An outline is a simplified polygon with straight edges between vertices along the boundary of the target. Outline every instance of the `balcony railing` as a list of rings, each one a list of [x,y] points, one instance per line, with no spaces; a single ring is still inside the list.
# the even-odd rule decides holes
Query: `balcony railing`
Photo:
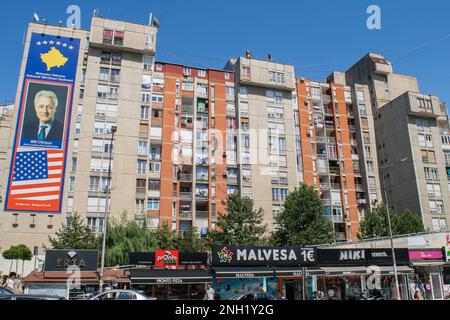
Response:
[[[191,182],[193,178],[193,175],[191,174],[187,174],[181,173],[180,176],[180,181],[187,182]]]
[[[358,191],[364,191],[363,186],[359,184],[356,184],[355,186],[355,190]]]
[[[341,185],[338,183],[331,183],[331,189],[335,190],[339,190],[341,189]]]
[[[180,199],[191,200],[193,197],[192,192],[180,192],[179,197],[180,195]]]
[[[207,211],[196,211],[196,218],[199,219],[208,219],[209,217],[209,212]]]
[[[192,212],[188,211],[184,211],[179,213],[179,219],[182,220],[191,220],[193,219],[193,215]]]

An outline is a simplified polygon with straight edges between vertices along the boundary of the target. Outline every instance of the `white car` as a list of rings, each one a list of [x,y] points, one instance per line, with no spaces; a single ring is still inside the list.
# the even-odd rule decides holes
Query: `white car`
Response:
[[[142,294],[135,291],[129,290],[110,290],[96,295],[89,300],[158,300],[155,298],[148,297]]]

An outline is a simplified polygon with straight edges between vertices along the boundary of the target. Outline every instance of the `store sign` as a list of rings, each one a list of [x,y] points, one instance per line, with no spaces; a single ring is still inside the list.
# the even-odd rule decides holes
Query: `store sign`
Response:
[[[388,265],[392,263],[392,249],[318,249],[318,264],[323,266],[332,265]],[[409,260],[408,254],[408,250],[400,248],[401,249],[395,249],[397,262],[406,264]]]
[[[81,251],[73,250],[47,250],[45,256],[44,272],[66,272],[68,268],[74,267],[74,266],[79,268],[81,272],[93,271],[97,271],[98,265],[98,250],[79,250]]]
[[[259,247],[214,247],[212,259],[213,265],[218,266],[254,266],[258,265],[263,266],[289,266],[312,265],[316,263],[316,250],[312,248],[299,248],[291,247],[281,248]]]
[[[179,259],[179,265],[207,265],[208,257],[208,253],[200,253],[180,252],[178,257]],[[130,253],[129,258],[129,265],[150,266],[155,266],[156,264],[155,253]]]
[[[444,258],[443,250],[441,249],[433,249],[429,250],[410,250],[409,253],[409,257],[410,261],[431,260],[443,260]]]
[[[179,252],[176,250],[157,250],[155,253],[155,266],[158,267],[169,267],[176,268],[179,264]]]

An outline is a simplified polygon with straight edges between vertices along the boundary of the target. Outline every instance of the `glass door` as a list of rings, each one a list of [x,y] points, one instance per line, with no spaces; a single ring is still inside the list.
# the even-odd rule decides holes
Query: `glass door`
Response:
[[[432,299],[435,300],[441,300],[443,299],[442,280],[439,273],[431,273],[430,275],[431,283]]]

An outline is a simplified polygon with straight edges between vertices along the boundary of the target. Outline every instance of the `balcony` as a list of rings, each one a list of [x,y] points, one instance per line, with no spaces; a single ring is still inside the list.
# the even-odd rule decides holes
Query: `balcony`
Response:
[[[353,139],[352,140],[351,138],[350,143],[352,146],[356,146],[357,144],[357,140]]]
[[[209,181],[209,177],[208,174],[199,174],[196,176],[196,180],[199,181],[203,182],[207,182]]]
[[[322,136],[316,136],[316,142],[319,143],[326,143],[327,140],[326,137]]]
[[[360,184],[355,184],[355,190],[358,192],[364,192],[364,189],[362,185]]]
[[[183,200],[192,200],[193,198],[192,192],[180,192],[179,195],[180,199]]]
[[[328,175],[328,168],[326,167],[319,167],[318,170],[319,174],[324,175]]]
[[[330,167],[329,171],[330,173],[330,175],[340,175],[340,170],[341,169],[337,168]]]
[[[245,176],[245,174],[242,178],[244,183],[249,184],[252,182],[251,176]]]
[[[357,199],[358,206],[359,205],[366,205],[367,204],[367,200],[365,199]]]
[[[207,211],[196,211],[196,218],[199,219],[209,219],[209,212]]]
[[[330,190],[330,187],[328,183],[320,183],[320,189],[321,191],[325,191]]]
[[[341,188],[341,184],[339,183],[331,183],[331,189],[334,190],[340,190]]]
[[[192,182],[193,178],[193,175],[191,174],[181,173],[179,176],[180,183],[181,182]]]
[[[350,125],[348,126],[350,131],[356,131],[356,127],[354,125]]]
[[[335,232],[335,237],[336,241],[347,241],[345,232]],[[341,220],[342,222],[342,218],[341,216]],[[336,219],[335,220],[336,222]]]
[[[146,187],[136,187],[136,193],[138,194],[142,194],[140,195],[144,194],[145,196],[146,192]]]
[[[184,212],[179,212],[179,219],[182,220],[191,220],[193,219],[193,215],[191,211],[182,211]]]

